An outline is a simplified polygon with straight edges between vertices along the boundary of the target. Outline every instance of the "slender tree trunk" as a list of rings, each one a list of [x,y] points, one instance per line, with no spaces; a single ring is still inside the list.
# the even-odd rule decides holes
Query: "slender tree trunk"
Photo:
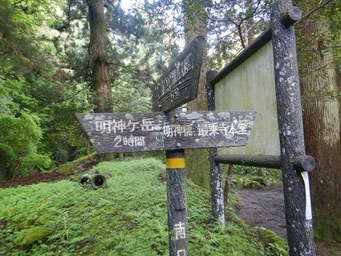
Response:
[[[90,45],[89,47],[90,61],[92,69],[92,88],[95,95],[95,112],[112,112],[111,103],[111,88],[109,67],[107,59],[107,54],[106,49],[107,44],[106,29],[104,9],[104,0],[87,0],[89,11],[90,33]]]
[[[333,48],[326,48],[326,37],[330,34],[326,25],[320,22],[307,21],[302,26],[298,33],[298,39],[299,45],[303,45],[307,42],[307,46],[298,50],[301,57],[301,85],[302,97],[306,147],[307,153],[315,158],[316,162],[316,169],[310,174],[312,198],[312,204],[314,215],[314,220],[315,236],[320,239],[331,241],[336,240],[341,241],[341,161],[340,123],[341,115],[340,99],[334,96],[341,93],[340,70],[334,56]]]
[[[207,16],[206,12],[207,0],[199,0],[195,1],[189,0],[183,0],[183,7],[185,28],[186,44],[190,43],[196,36],[202,36],[207,38]],[[205,149],[197,149],[193,150],[186,150],[186,175],[197,184],[208,189],[210,188],[210,183],[209,176],[210,171],[209,158],[209,150]],[[204,47],[204,51],[201,72],[198,90],[198,95],[197,99],[192,101],[187,104],[189,111],[200,110],[207,110],[206,86],[206,73],[208,70],[207,57],[207,47]]]

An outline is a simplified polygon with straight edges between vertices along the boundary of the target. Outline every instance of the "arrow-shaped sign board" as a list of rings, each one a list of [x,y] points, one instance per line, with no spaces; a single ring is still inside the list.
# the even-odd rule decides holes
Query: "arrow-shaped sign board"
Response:
[[[84,130],[98,153],[139,152],[143,151],[180,149],[241,146],[246,145],[252,127],[255,119],[255,112],[249,111],[211,112],[202,111],[204,112],[183,112],[174,114],[171,118],[160,112],[142,113],[99,113],[77,114],[77,118],[81,123]]]
[[[194,39],[168,68],[163,74],[152,89],[153,99],[153,111],[168,111],[195,99],[197,96],[200,73],[202,62],[203,51],[204,37],[200,36]]]

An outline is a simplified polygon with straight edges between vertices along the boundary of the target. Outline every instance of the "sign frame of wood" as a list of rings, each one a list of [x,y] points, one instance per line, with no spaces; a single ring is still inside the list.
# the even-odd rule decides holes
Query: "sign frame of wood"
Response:
[[[153,111],[163,111],[165,112],[176,108],[196,98],[198,91],[198,86],[202,62],[204,38],[205,37],[199,36],[194,39],[191,42],[171,65],[167,69],[153,87],[152,90]]]

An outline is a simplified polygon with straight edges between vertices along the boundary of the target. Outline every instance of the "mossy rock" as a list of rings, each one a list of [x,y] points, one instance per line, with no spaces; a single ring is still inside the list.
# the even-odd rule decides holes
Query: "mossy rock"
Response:
[[[245,188],[251,188],[258,189],[262,188],[262,185],[257,181],[250,180],[246,180],[244,181],[242,186]]]
[[[48,214],[44,214],[40,216],[35,220],[35,224],[42,225],[44,225],[48,223],[49,222],[53,221],[53,216],[52,216]]]
[[[33,222],[33,220],[28,219],[23,221],[18,225],[19,230],[20,229],[25,229],[29,227],[27,226],[30,226]]]
[[[276,184],[276,182],[273,178],[269,177],[265,177],[263,181],[263,184],[266,186],[272,186],[272,185]]]
[[[257,234],[259,238],[265,245],[272,244],[276,244],[282,247],[287,247],[287,243],[282,239],[274,232],[263,227],[260,227],[255,230],[257,230]]]
[[[114,153],[110,154],[104,154],[100,156],[101,161],[111,161],[119,158],[123,158],[124,156],[124,154],[122,153]]]
[[[73,164],[65,164],[58,166],[57,170],[56,171],[56,172],[66,174],[70,174],[68,175],[75,173],[79,171],[77,165]]]
[[[258,237],[258,238],[263,244],[269,254],[266,255],[276,255],[289,256],[288,248],[287,243],[283,240],[275,233],[274,232],[263,227],[258,227],[260,228],[256,228],[256,233]]]
[[[51,233],[52,235],[52,230],[42,226],[37,226],[30,228],[27,232],[25,237],[24,238],[21,243],[21,246],[26,247],[30,245],[39,240],[41,240],[47,238]]]
[[[251,180],[256,181],[262,184],[263,184],[265,177],[261,176],[253,176],[255,177],[250,177]]]

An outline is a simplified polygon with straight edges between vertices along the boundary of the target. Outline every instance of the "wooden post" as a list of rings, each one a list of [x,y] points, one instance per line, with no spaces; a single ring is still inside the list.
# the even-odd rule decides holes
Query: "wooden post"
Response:
[[[211,192],[212,214],[213,218],[219,221],[224,229],[225,226],[225,212],[224,201],[223,178],[223,170],[220,164],[214,161],[217,154],[217,148],[211,148],[209,153],[210,167],[210,180]],[[212,80],[217,73],[216,71],[209,71],[206,73],[207,87],[207,93],[208,111],[215,111],[215,102],[214,85],[210,84],[210,80]]]
[[[188,227],[186,207],[186,191],[185,168],[185,159],[184,150],[173,150],[169,151],[166,151],[167,170],[167,189],[168,211],[169,242],[169,256],[189,256],[188,237]]]
[[[186,186],[185,163],[185,154],[183,149],[177,150],[166,150],[166,163],[167,185],[168,218],[169,242],[169,256],[188,256],[189,252],[187,211]],[[169,121],[174,120],[177,116],[176,111],[167,113]]]
[[[287,230],[289,252],[291,256],[299,256],[315,255],[312,224],[312,216],[310,198],[309,178],[307,172],[301,172],[295,168],[293,163],[295,158],[305,154],[302,114],[299,80],[297,61],[295,35],[294,29],[291,25],[295,22],[284,22],[283,15],[284,12],[290,13],[293,8],[291,0],[277,0],[273,6],[271,22],[272,24],[272,37],[274,57],[276,92],[277,102],[278,118],[281,153],[281,166],[283,177],[283,182]]]

